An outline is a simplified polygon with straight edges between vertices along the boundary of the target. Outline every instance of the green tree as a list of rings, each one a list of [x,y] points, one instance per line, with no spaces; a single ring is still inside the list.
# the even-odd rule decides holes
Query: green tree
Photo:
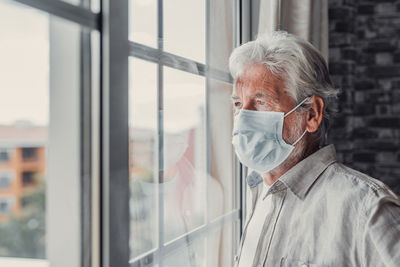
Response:
[[[45,258],[45,186],[44,179],[39,173],[35,177],[35,183],[27,190],[25,195],[21,199],[23,208],[21,214],[15,215],[10,215],[10,219],[6,222],[0,223],[0,256],[12,257],[35,258]]]

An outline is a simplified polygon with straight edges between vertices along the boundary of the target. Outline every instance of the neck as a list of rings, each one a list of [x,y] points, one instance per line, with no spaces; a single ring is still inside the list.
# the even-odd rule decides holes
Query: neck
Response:
[[[318,145],[313,145],[315,146],[307,146],[303,149],[299,148],[301,147],[297,145],[295,149],[300,149],[303,151],[299,151],[293,150],[290,156],[281,164],[272,170],[267,173],[262,174],[263,179],[265,184],[270,186],[271,185],[276,181],[285,173],[301,161],[318,150]]]

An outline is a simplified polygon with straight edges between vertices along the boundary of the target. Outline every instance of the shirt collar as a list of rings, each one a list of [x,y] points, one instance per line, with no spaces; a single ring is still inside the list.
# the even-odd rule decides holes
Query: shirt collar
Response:
[[[280,191],[282,184],[289,188],[295,195],[303,200],[312,185],[319,176],[328,166],[336,161],[336,153],[334,145],[332,144],[324,147],[318,150],[301,161],[294,166],[281,176],[270,188],[269,193]],[[250,188],[253,188],[259,185],[263,180],[261,176],[256,172],[254,171],[247,176],[246,180]]]

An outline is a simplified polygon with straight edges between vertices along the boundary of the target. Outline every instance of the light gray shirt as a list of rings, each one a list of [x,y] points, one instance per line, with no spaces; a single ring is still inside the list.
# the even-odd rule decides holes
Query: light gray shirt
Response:
[[[254,240],[257,244],[252,266],[339,266],[343,267],[352,266],[369,266],[374,267],[383,266],[400,267],[400,199],[383,183],[364,174],[347,167],[337,162],[334,145],[328,145],[309,156],[297,164],[284,174],[269,188],[267,195],[271,195],[271,211],[266,216],[259,240]],[[248,225],[253,216],[254,207],[263,188],[262,179],[256,172],[252,172],[246,179],[252,193],[252,209],[244,230],[236,263],[240,260],[240,252],[247,235]]]

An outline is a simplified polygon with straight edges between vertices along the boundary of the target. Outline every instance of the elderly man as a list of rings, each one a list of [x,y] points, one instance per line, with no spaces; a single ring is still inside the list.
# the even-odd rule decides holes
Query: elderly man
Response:
[[[232,97],[235,109],[234,127],[232,141],[237,155],[241,162],[253,171],[246,179],[252,193],[252,205],[244,230],[236,262],[239,267],[264,266],[400,266],[400,199],[381,182],[336,162],[334,145],[324,146],[328,121],[333,115],[338,92],[332,85],[325,61],[316,49],[306,41],[285,32],[275,32],[271,35],[260,37],[256,40],[245,44],[234,50],[230,58],[230,71],[235,80],[235,89]]]

